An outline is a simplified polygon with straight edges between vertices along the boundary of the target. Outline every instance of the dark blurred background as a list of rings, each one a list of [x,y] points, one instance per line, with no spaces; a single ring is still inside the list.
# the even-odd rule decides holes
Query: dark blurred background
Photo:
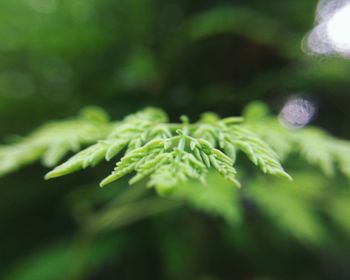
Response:
[[[264,100],[276,114],[290,96],[301,95],[317,104],[318,111],[313,123],[341,138],[349,139],[350,61],[337,56],[312,56],[302,51],[302,41],[313,27],[317,1],[257,0],[246,1],[170,0],[2,0],[0,11],[0,135],[4,143],[9,135],[24,135],[49,120],[70,117],[87,105],[101,106],[115,119],[150,105],[164,108],[175,121],[182,113],[194,120],[204,111],[214,111],[222,116],[239,115],[247,104],[255,100]],[[2,279],[257,279],[350,279],[350,273],[350,206],[348,182],[343,178],[331,179],[323,178],[315,170],[302,167],[297,163],[292,168],[304,168],[306,175],[300,179],[301,185],[316,185],[319,190],[313,190],[317,201],[316,205],[304,201],[306,209],[312,209],[328,238],[322,238],[310,229],[295,237],[293,223],[316,223],[313,216],[303,220],[304,212],[290,211],[297,218],[286,226],[278,224],[278,215],[265,216],[251,199],[241,199],[243,222],[238,226],[227,226],[223,221],[183,208],[105,234],[95,241],[88,252],[79,250],[79,227],[74,217],[89,207],[89,200],[105,201],[119,191],[123,183],[102,191],[96,186],[107,165],[80,174],[46,183],[42,178],[47,170],[36,164],[0,179],[0,274]],[[333,196],[342,201],[331,217],[324,214],[328,198]],[[71,271],[85,258],[89,259],[87,268],[78,276]]]

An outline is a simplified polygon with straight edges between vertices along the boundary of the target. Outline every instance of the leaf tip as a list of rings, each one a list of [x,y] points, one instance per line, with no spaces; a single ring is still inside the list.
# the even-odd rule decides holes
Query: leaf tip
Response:
[[[114,181],[115,180],[114,177],[110,176],[108,176],[108,177],[101,181],[101,183],[99,184],[101,188],[102,188],[108,185]]]
[[[59,175],[57,175],[57,174],[54,170],[49,172],[44,176],[45,181],[46,180],[48,180],[59,177]]]

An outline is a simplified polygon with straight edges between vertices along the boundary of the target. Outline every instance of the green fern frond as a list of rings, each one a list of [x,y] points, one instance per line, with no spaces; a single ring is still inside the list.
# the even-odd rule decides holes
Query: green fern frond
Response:
[[[41,158],[44,165],[50,167],[55,166],[68,152],[76,152],[82,147],[94,143],[98,140],[104,138],[109,131],[108,117],[105,112],[98,108],[91,108],[83,109],[77,118],[49,123],[40,128],[29,136],[19,139],[13,144],[0,146],[0,176],[1,176],[16,170],[21,167],[40,159]]]
[[[261,168],[263,172],[291,179],[291,178],[283,169],[279,161],[276,153],[263,141],[255,135],[248,130],[244,128],[240,127],[236,127],[233,133],[235,137],[232,139],[235,139],[234,142],[239,149],[246,153],[253,163]]]
[[[153,127],[157,123],[164,122],[167,120],[165,114],[161,111],[153,108],[149,108],[126,117],[123,121],[115,123],[109,134],[105,140],[99,140],[99,142],[83,150],[61,165],[51,172],[45,177],[48,179],[58,177],[83,169],[94,166],[104,159],[108,161],[115,157],[119,152],[125,148],[132,150],[141,146],[148,141],[150,137],[155,138],[162,134],[171,133],[160,128],[156,131],[150,131],[148,129]]]
[[[284,126],[279,122],[278,118],[273,116],[269,113],[267,108],[263,103],[255,102],[248,106],[244,114],[246,121],[245,126],[249,129],[255,131],[258,136],[262,139],[278,154],[282,161],[286,160],[291,154],[297,154],[311,164],[319,167],[325,174],[330,176],[335,174],[335,168],[338,166],[341,172],[346,176],[350,178],[350,142],[336,139],[322,130],[314,127],[309,127],[298,129],[290,129]]]
[[[159,194],[167,194],[179,184],[192,179],[198,180],[204,184],[206,175],[210,169],[214,169],[226,179],[235,185],[241,186],[236,177],[236,170],[234,166],[237,151],[242,150],[257,165],[266,173],[290,178],[279,163],[277,157],[268,146],[253,133],[241,125],[242,118],[231,118],[221,119],[213,113],[205,114],[198,122],[190,124],[186,117],[182,117],[182,123],[167,123],[166,114],[157,109],[146,109],[117,123],[109,136],[79,153],[47,174],[46,178],[49,179],[65,175],[90,166],[94,166],[104,158],[110,160],[124,149],[125,155],[117,162],[115,170],[100,183],[102,187],[132,173],[136,174],[130,181],[131,185],[146,178],[148,187],[155,187]]]
[[[298,150],[300,155],[304,158],[311,164],[316,165],[327,175],[331,176],[335,174],[335,169],[333,147],[332,147],[336,142],[332,142],[332,139],[324,132],[318,129],[314,128],[306,128],[302,130],[295,133],[292,138],[296,144],[295,145]]]
[[[51,166],[55,164],[70,151],[78,151],[82,145],[92,144],[46,175],[47,179],[61,176],[96,165],[103,160],[109,161],[124,151],[124,155],[117,163],[115,170],[101,182],[101,187],[129,174],[136,173],[130,181],[131,185],[144,179],[148,181],[148,186],[156,188],[159,193],[167,193],[177,185],[191,179],[195,179],[205,183],[206,175],[210,169],[214,169],[233,184],[239,186],[234,165],[237,152],[242,151],[257,166],[265,173],[291,179],[281,166],[279,159],[285,160],[291,153],[298,153],[310,163],[318,165],[327,175],[333,175],[337,165],[346,176],[350,177],[350,143],[333,138],[321,130],[314,128],[291,130],[281,125],[276,117],[271,116],[265,106],[258,104],[248,107],[245,113],[246,121],[236,117],[221,119],[213,113],[205,113],[197,123],[190,124],[186,117],[182,117],[182,123],[168,123],[168,117],[163,111],[155,108],[148,108],[127,117],[121,121],[113,123],[108,122],[105,114],[98,110],[88,110],[76,119],[52,123],[43,127],[28,137],[9,146],[0,147],[0,174],[4,174],[24,165],[41,158],[45,165]]]
[[[346,176],[350,178],[350,144],[346,141],[335,141],[333,146],[332,148],[334,155],[334,157],[342,173]]]

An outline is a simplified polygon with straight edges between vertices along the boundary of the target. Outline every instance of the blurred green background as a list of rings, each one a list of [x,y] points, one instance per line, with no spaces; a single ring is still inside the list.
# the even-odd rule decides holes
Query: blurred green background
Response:
[[[315,57],[304,54],[301,47],[303,39],[313,26],[317,1],[229,0],[167,0],[0,0],[0,135],[4,144],[11,135],[24,135],[49,120],[70,117],[87,105],[101,106],[115,119],[150,105],[162,107],[175,121],[183,113],[195,120],[203,111],[213,111],[223,116],[240,115],[247,104],[255,100],[264,100],[276,114],[287,98],[297,94],[313,100],[319,109],[313,123],[341,138],[349,139],[350,61],[335,57]],[[306,165],[298,159],[292,159],[285,164],[295,178],[294,185],[258,175],[253,178],[246,177],[248,187],[239,191],[230,189],[230,213],[237,222],[229,224],[214,215],[208,215],[184,206],[129,225],[108,230],[92,240],[81,228],[81,217],[99,210],[127,188],[126,180],[102,190],[96,186],[109,163],[76,175],[50,182],[42,180],[47,170],[36,163],[0,180],[0,279],[191,279],[209,280],[230,279],[350,279],[350,183],[342,177],[327,178],[316,169]],[[225,183],[214,177],[212,184],[225,187]]]

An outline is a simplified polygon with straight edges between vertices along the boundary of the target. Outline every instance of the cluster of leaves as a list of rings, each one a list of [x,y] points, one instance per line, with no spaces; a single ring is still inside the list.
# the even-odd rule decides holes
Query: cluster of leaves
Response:
[[[52,122],[45,125],[26,137],[14,137],[12,144],[0,146],[0,176],[15,171],[19,168],[35,161],[41,158],[44,165],[48,167],[54,167],[64,156],[70,152],[76,152],[80,150],[81,146],[85,146],[105,137],[110,129],[109,119],[106,113],[98,108],[90,107],[81,111],[78,117],[62,121]]]
[[[235,164],[237,151],[241,151],[265,173],[290,178],[280,164],[279,159],[285,160],[289,155],[298,152],[311,164],[317,164],[327,176],[335,173],[336,162],[344,174],[350,177],[350,146],[348,142],[336,139],[317,128],[305,128],[297,130],[291,130],[280,124],[277,118],[270,115],[264,104],[254,103],[248,107],[244,114],[245,123],[242,118],[232,117],[221,119],[213,113],[204,113],[198,122],[190,124],[186,117],[182,117],[182,123],[169,123],[167,115],[160,109],[148,108],[129,116],[118,122],[109,122],[105,113],[97,108],[84,110],[78,118],[48,124],[27,137],[7,146],[1,146],[0,151],[1,167],[0,174],[5,174],[40,158],[46,166],[54,166],[69,152],[77,152],[81,146],[90,145],[47,174],[46,179],[58,177],[95,165],[104,160],[110,161],[124,151],[124,154],[117,163],[114,171],[100,183],[102,187],[131,173],[136,173],[130,181],[131,185],[148,178],[148,187],[156,187],[159,193],[168,193],[178,184],[194,178],[205,184],[207,172],[213,168],[234,185],[239,186]]]
[[[350,177],[350,142],[338,139],[328,134],[324,131],[315,127],[308,127],[300,129],[290,129],[280,123],[279,119],[270,114],[266,105],[260,102],[255,102],[248,106],[245,111],[244,116],[246,121],[245,125],[250,129],[257,133],[278,155],[282,161],[286,160],[289,155],[298,154],[310,164],[318,166],[325,174],[330,176],[336,174],[336,165],[340,170],[345,176]]]
[[[53,178],[68,174],[87,167],[95,165],[105,158],[108,162],[125,148],[125,153],[110,176],[106,177],[101,183],[102,187],[128,174],[136,172],[135,176],[130,180],[131,184],[138,182],[145,178],[149,178],[148,186],[156,188],[158,192],[163,194],[167,193],[180,183],[194,178],[205,184],[205,178],[208,171],[212,168],[233,184],[239,186],[234,165],[236,157],[236,151],[241,150],[258,166],[266,173],[287,178],[291,178],[283,169],[279,162],[276,154],[258,137],[240,124],[243,119],[233,117],[222,119],[218,118],[215,114],[207,113],[196,123],[190,124],[186,117],[182,117],[182,123],[168,123],[165,113],[158,109],[150,108],[130,116],[115,125],[107,139],[100,141],[77,154],[70,159],[47,174],[46,179]]]

